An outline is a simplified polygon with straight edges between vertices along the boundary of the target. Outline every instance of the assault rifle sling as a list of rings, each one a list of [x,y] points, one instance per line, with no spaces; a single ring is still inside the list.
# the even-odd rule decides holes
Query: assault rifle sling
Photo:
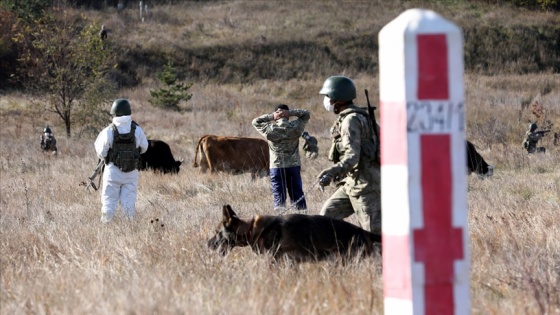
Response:
[[[378,132],[376,119],[375,116],[374,111],[376,107],[371,106],[369,98],[368,90],[366,88],[365,90],[365,94],[367,102],[367,107],[370,120],[369,118],[368,120],[371,128],[376,138],[375,141],[375,153],[377,158],[379,158],[380,152],[380,140]]]

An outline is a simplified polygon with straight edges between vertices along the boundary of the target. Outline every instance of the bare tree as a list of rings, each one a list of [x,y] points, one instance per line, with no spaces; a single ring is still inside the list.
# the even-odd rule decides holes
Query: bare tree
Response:
[[[107,73],[115,62],[114,55],[107,42],[103,42],[98,35],[100,28],[95,21],[89,23],[84,19],[71,16],[62,8],[54,8],[51,14],[47,15],[37,23],[31,26],[31,38],[29,46],[20,62],[25,75],[24,85],[30,90],[36,92],[47,93],[45,109],[58,115],[65,124],[67,137],[71,136],[72,127],[74,123],[87,122],[101,114],[100,106],[111,97],[116,88],[107,77]]]

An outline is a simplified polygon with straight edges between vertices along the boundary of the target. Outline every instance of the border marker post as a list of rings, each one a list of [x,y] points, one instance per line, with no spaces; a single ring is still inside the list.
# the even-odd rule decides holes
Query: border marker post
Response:
[[[385,26],[379,33],[382,207],[384,301],[384,314],[426,314],[470,314],[469,273],[470,255],[468,245],[465,128],[463,38],[461,29],[431,10],[412,9],[404,12]]]

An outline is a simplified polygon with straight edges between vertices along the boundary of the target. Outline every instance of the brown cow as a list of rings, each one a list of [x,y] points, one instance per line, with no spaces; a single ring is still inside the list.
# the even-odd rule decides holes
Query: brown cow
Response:
[[[200,138],[197,145],[193,163],[193,167],[198,167],[198,153],[200,150],[200,161],[201,171],[205,173],[208,168],[211,173],[222,171],[234,174],[241,174],[246,172],[250,172],[253,179],[257,176],[265,172],[268,174],[269,166],[269,148],[266,140],[255,138],[233,137],[226,137],[211,135],[205,135]]]

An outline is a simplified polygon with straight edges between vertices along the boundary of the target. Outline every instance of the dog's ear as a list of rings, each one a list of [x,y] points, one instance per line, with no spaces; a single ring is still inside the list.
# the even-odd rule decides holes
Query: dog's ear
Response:
[[[223,212],[224,222],[231,222],[232,219],[237,217],[236,213],[234,212],[230,205],[224,205],[223,208]]]

